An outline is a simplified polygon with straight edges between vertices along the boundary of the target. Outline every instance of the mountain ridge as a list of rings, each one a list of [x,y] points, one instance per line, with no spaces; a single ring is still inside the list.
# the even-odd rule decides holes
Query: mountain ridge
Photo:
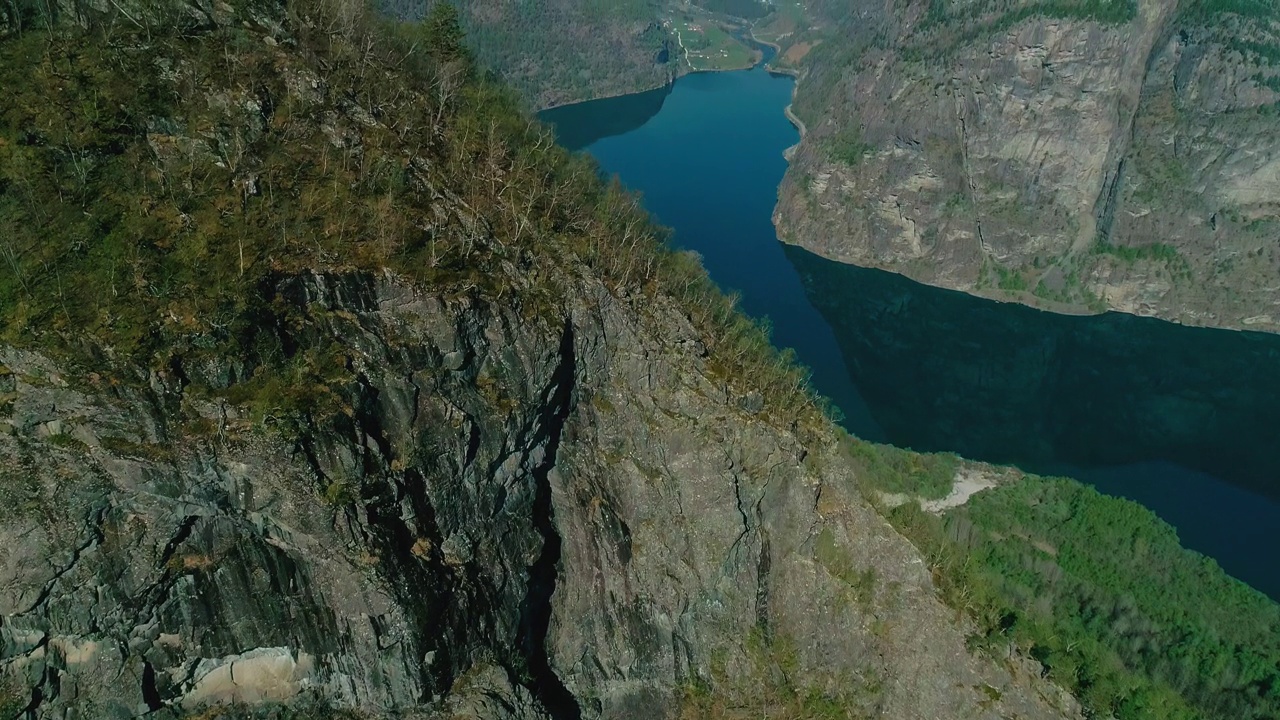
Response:
[[[358,3],[306,0],[220,4],[128,1],[7,14],[0,69],[13,101],[0,108],[0,225],[4,255],[0,360],[0,700],[13,715],[29,717],[511,718],[618,717],[1083,717],[1086,711],[1063,684],[1083,686],[1091,708],[1186,709],[1174,671],[1131,669],[1103,641],[1114,624],[1067,628],[1082,636],[1064,647],[1037,633],[1075,615],[1010,616],[1027,572],[1051,586],[1029,586],[1037,599],[1073,598],[1078,585],[1056,586],[1053,564],[985,524],[963,538],[1003,538],[1015,570],[972,556],[948,534],[919,534],[874,504],[881,485],[908,495],[949,489],[963,462],[861,443],[837,431],[800,369],[708,279],[694,256],[666,249],[665,234],[618,185],[602,182],[592,161],[563,151],[467,53],[457,15],[441,8],[418,24],[389,23]],[[1231,676],[1190,675],[1197,690],[1232,689],[1228,702],[1264,709],[1278,687],[1265,672],[1273,638],[1245,648],[1175,596],[1122,604],[1123,585],[1078,575],[1099,618],[1120,606],[1126,646],[1169,648],[1167,617],[1181,617],[1179,644]],[[1236,632],[1263,625],[1275,608],[1204,559],[1179,549],[1171,530],[1126,502],[1090,496],[1070,502],[1154,537],[1162,560],[1207,581],[1201,591],[1240,609]],[[1151,585],[1135,557],[1119,556],[1124,576]],[[1027,485],[985,491],[1020,508]]]

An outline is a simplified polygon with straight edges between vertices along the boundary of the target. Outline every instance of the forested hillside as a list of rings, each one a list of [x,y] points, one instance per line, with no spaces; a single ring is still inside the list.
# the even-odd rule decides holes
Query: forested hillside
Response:
[[[674,41],[660,24],[666,0],[453,0],[461,12],[468,39],[481,64],[496,71],[510,85],[539,108],[655,88],[672,80],[678,70]],[[433,0],[383,0],[389,13],[410,20],[422,17]]]
[[[1025,476],[1009,469],[966,468],[955,457],[919,455],[849,439],[847,452],[881,503],[891,499],[888,518],[925,552],[950,602],[973,613],[979,624],[971,643],[997,652],[1010,642],[1041,663],[1046,674],[1073,690],[1094,716],[1126,720],[1263,719],[1280,714],[1280,607],[1261,593],[1226,575],[1212,560],[1183,550],[1173,529],[1137,503],[1103,495],[1073,480]],[[957,471],[993,484],[958,507],[940,513],[923,511],[914,498],[937,499],[947,495]]]

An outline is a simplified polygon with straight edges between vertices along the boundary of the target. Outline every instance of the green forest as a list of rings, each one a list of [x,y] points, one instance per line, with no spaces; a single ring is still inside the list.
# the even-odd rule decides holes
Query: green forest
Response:
[[[469,45],[481,66],[496,72],[503,82],[540,108],[655,88],[674,79],[675,43],[659,23],[664,0],[456,0]],[[379,0],[385,13],[411,22],[424,16],[435,0]]]
[[[1225,573],[1214,561],[1182,547],[1174,530],[1140,504],[1104,495],[1074,480],[1027,476],[973,496],[966,504],[937,517],[910,501],[889,511],[888,518],[926,554],[948,602],[971,613],[981,629],[971,642],[999,656],[1010,643],[1042,664],[1049,677],[1071,689],[1096,717],[1112,716],[1121,720],[1175,720],[1199,718],[1264,719],[1280,714],[1280,605]],[[850,440],[851,454],[875,487],[891,493],[914,487],[924,497],[940,497],[939,482],[956,466],[953,457],[904,464],[902,450]]]

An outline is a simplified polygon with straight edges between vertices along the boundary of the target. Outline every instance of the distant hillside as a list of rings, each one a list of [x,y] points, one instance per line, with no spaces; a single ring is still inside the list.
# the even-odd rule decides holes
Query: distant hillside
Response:
[[[469,42],[481,64],[496,70],[508,83],[540,108],[655,88],[672,80],[677,68],[674,42],[659,22],[663,0],[453,0],[461,10]],[[408,19],[420,18],[433,0],[384,0],[385,7],[397,16]]]
[[[1280,246],[1280,12],[1271,0],[1055,0],[1037,2],[918,0],[848,4],[813,0],[808,39],[822,41],[805,59],[795,110],[811,129],[784,183],[780,220],[786,237],[833,259],[894,270],[933,284],[1074,313],[1110,308],[1197,324],[1280,331]]]

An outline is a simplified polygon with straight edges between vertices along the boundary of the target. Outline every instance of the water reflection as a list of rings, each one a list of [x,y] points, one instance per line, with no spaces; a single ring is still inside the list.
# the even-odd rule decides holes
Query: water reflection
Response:
[[[979,460],[1013,464],[1041,474],[1065,474],[1089,481],[1105,491],[1139,500],[1179,528],[1185,543],[1217,558],[1231,573],[1280,598],[1276,560],[1280,550],[1280,370],[1280,336],[1190,327],[1118,313],[1084,317],[1065,316],[922,285],[898,275],[834,262],[789,245],[784,252],[801,275],[808,297],[832,328],[850,374],[878,424],[895,444],[931,451],[946,450]]]
[[[1280,336],[1188,327],[1119,313],[1080,317],[1059,315],[921,285],[899,275],[832,262],[790,245],[785,253],[802,275],[809,298],[833,327],[850,372],[888,435],[913,447],[939,449],[1031,467],[1061,462],[1089,466],[1169,459],[1280,498]]]
[[[538,114],[541,120],[553,125],[559,144],[573,151],[584,149],[602,139],[626,133],[641,127],[660,111],[673,86],[669,85],[655,90],[550,109]]]

